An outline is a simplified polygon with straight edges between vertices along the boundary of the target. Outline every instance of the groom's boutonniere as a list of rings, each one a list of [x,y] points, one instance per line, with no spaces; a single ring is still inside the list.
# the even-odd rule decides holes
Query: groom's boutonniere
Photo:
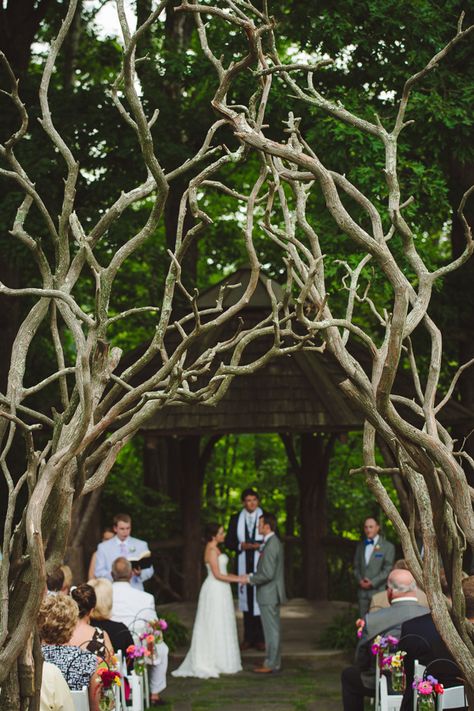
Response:
[[[135,546],[131,546],[128,548],[129,552],[130,553],[134,553],[136,551],[136,547]]]

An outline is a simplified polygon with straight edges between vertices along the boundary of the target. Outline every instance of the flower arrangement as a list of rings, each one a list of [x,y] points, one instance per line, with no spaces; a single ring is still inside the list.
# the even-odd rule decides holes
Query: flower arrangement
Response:
[[[383,636],[379,635],[375,637],[371,646],[371,650],[372,654],[378,658],[379,667],[382,668],[382,661],[384,657],[388,656],[392,647],[396,647],[399,641],[395,636],[389,635]]]
[[[100,682],[100,690],[99,707],[100,711],[109,711],[114,708],[114,686],[121,686],[121,676],[118,671],[111,669],[106,666],[99,666],[97,672]]]
[[[397,692],[403,692],[405,688],[404,656],[406,655],[406,651],[399,651],[394,654],[383,658],[382,657],[381,668],[391,673],[391,682],[393,690]]]
[[[146,647],[150,654],[150,661],[152,664],[156,653],[155,646],[163,642],[163,632],[167,630],[168,626],[167,621],[161,618],[158,618],[147,622],[145,631],[139,637],[141,643]]]
[[[357,630],[357,637],[359,640],[362,636],[364,627],[365,627],[365,620],[362,618],[358,618],[355,623]]]
[[[127,659],[132,662],[134,666],[134,670],[136,674],[143,675],[145,670],[146,659],[151,656],[151,654],[147,647],[134,644],[127,647],[126,652]]]
[[[426,679],[415,678],[411,687],[416,690],[418,695],[417,706],[418,711],[431,711],[435,709],[436,705],[436,697],[444,693],[444,687],[433,676],[428,675]]]

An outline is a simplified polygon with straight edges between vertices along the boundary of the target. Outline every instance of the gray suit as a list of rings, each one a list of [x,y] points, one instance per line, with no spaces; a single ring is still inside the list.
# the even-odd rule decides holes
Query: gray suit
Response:
[[[257,599],[260,609],[266,647],[266,653],[265,666],[275,670],[280,669],[281,663],[280,636],[280,604],[286,602],[284,579],[284,564],[283,547],[278,537],[274,534],[268,538],[261,553],[258,563],[256,573],[250,575],[250,584],[257,586]]]
[[[359,612],[361,616],[365,615],[368,611],[373,594],[382,590],[384,590],[387,578],[393,566],[395,555],[395,548],[393,544],[387,541],[380,534],[378,540],[375,545],[370,558],[368,564],[365,563],[365,548],[364,541],[359,542],[356,549],[354,560],[354,572],[357,582],[364,578],[370,579],[373,586],[371,590],[358,589]]]
[[[406,621],[427,614],[429,610],[417,602],[403,599],[392,601],[390,607],[378,610],[372,613],[367,614],[362,636],[357,646],[356,653],[356,663],[361,671],[361,680],[366,688],[375,688],[375,657],[371,652],[371,645],[374,638],[380,634],[399,637],[402,624]],[[415,596],[416,592],[411,594]]]

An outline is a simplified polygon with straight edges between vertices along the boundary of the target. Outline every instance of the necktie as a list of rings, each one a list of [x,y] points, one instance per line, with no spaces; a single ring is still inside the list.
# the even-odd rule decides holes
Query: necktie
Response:
[[[121,542],[120,545],[120,553],[121,557],[126,557],[127,555],[127,545],[123,542]]]
[[[365,539],[364,544],[365,542],[365,546],[372,545],[374,545],[374,539],[367,538],[369,539]]]

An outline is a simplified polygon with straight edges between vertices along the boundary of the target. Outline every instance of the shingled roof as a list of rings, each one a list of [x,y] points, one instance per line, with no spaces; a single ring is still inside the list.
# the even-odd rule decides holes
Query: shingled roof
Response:
[[[236,377],[222,400],[214,407],[201,404],[170,406],[164,408],[143,427],[145,431],[153,431],[159,435],[176,435],[278,432],[340,432],[361,429],[364,423],[363,416],[341,391],[337,385],[345,376],[336,362],[330,355],[312,351],[302,351],[289,356],[277,357],[255,373]],[[225,284],[234,287],[225,291],[223,306],[228,307],[236,302],[249,281],[249,269],[240,269],[200,294],[199,305],[202,309],[215,306],[221,286]],[[269,285],[277,298],[281,300],[282,288],[276,283],[261,275],[256,289],[248,305],[239,315],[247,326],[268,314],[270,309]],[[444,409],[441,419],[446,426],[472,420],[472,414],[452,399]],[[222,340],[235,331],[237,324],[235,320],[226,324],[219,332],[211,333],[211,339]],[[261,354],[270,346],[270,340],[257,339],[249,354],[252,359]],[[407,387],[397,387],[397,392],[403,392]]]

